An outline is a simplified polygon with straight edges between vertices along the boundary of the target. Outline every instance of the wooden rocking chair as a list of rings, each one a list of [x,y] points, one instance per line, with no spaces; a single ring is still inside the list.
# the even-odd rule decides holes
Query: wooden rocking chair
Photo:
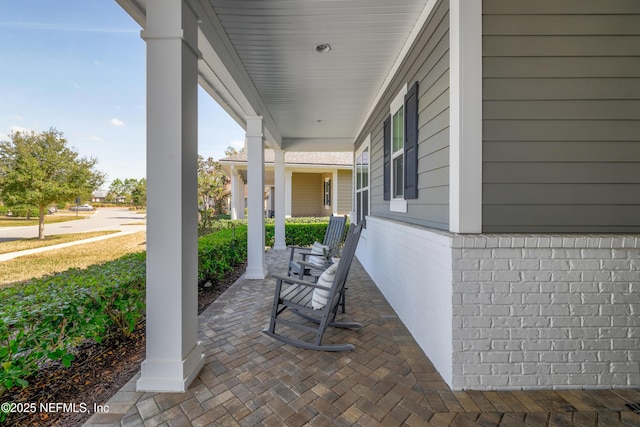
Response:
[[[337,216],[331,215],[325,234],[322,246],[329,248],[322,253],[312,253],[309,248],[294,246],[289,246],[290,254],[288,273],[291,276],[296,276],[300,279],[304,279],[304,275],[309,275],[312,269],[323,270],[331,264],[331,258],[337,256],[343,239],[347,216]],[[296,252],[302,259],[298,261],[294,259]],[[308,262],[311,256],[314,256],[315,263]],[[317,259],[322,259],[322,262],[318,262]]]
[[[362,324],[346,322],[335,322],[337,311],[362,228],[362,223],[355,225],[351,225],[347,236],[340,261],[325,272],[316,283],[305,281],[289,276],[273,274],[277,281],[269,326],[263,333],[285,343],[308,349],[330,351],[343,351],[355,349],[353,344],[322,344],[322,338],[328,326],[353,329],[361,328]],[[283,335],[275,329],[286,326],[292,329],[315,334],[312,340],[306,340]],[[325,274],[329,277],[334,273],[332,283],[325,285]],[[286,318],[281,316],[285,311],[297,315]],[[318,302],[322,300],[326,295],[326,303],[318,309]]]

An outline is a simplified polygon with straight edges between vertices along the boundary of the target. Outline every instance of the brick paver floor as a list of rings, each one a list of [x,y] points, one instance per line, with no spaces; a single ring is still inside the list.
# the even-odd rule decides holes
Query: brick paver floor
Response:
[[[624,390],[577,390],[497,392],[451,391],[426,357],[358,262],[354,260],[348,281],[346,318],[364,324],[361,330],[328,330],[324,342],[351,342],[357,347],[354,351],[337,353],[304,350],[276,341],[261,333],[268,323],[275,281],[270,277],[264,280],[239,280],[199,317],[200,335],[206,353],[206,365],[186,393],[142,393],[135,390],[136,376],[108,402],[109,412],[93,416],[84,426],[284,426],[449,426],[542,426],[546,425],[611,426],[623,425],[640,426],[640,415],[633,412],[634,404],[640,403],[640,389]],[[267,261],[270,271],[284,271],[286,264],[285,252],[268,251]]]

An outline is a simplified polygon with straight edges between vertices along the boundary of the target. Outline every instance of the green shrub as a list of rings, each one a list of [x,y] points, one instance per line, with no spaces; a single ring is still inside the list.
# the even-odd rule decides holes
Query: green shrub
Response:
[[[229,225],[225,228],[213,233],[199,238],[198,243],[198,279],[200,283],[208,281],[215,282],[223,279],[226,274],[231,271],[238,265],[243,263],[247,256],[247,226],[242,224],[238,225],[230,221],[226,221]]]
[[[27,205],[19,205],[15,206],[8,207],[7,211],[10,212],[12,217],[27,217],[25,218],[38,217],[39,215],[39,208],[35,206]]]
[[[302,246],[310,246],[316,241],[322,242],[328,225],[328,223],[285,223],[285,242],[287,245]],[[275,225],[265,225],[265,244],[268,246],[273,246],[275,237]]]
[[[211,219],[207,221],[202,221],[202,217],[199,222],[198,235],[201,237],[210,235],[217,232],[221,230],[229,229],[239,225],[247,224],[247,220],[241,220],[215,219]]]

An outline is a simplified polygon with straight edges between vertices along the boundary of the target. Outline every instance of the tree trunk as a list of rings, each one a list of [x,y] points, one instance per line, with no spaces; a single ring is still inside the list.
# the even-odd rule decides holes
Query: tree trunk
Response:
[[[39,206],[39,237],[38,235],[39,240],[44,240],[45,238],[44,230],[45,212],[45,206]]]

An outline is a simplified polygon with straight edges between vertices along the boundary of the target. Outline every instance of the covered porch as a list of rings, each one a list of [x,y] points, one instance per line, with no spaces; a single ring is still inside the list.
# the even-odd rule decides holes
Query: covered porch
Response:
[[[274,284],[274,279],[250,280],[243,276],[198,318],[199,334],[205,357],[205,366],[186,393],[148,393],[136,391],[137,375],[108,402],[109,412],[94,415],[84,427],[160,425],[165,426],[195,426],[218,425],[235,426],[274,425],[392,426],[499,425],[638,425],[640,417],[625,405],[640,402],[640,390],[571,390],[483,392],[477,391],[451,391],[426,357],[358,261],[354,260],[348,280],[347,317],[364,324],[362,330],[329,330],[325,339],[356,344],[356,350],[344,353],[317,352],[280,344],[260,332],[267,325]],[[266,256],[269,271],[286,271],[286,252],[270,250]]]
[[[246,279],[259,280],[259,292],[268,292],[269,269],[264,250],[265,149],[274,149],[275,249],[284,249],[286,174],[285,152],[336,151],[354,153],[354,223],[366,217],[368,226],[356,255],[408,330],[448,385],[456,389],[631,388],[638,386],[638,295],[640,152],[638,108],[638,4],[622,0],[604,3],[563,0],[550,12],[546,3],[454,0],[349,1],[299,0],[116,0],[141,25],[147,46],[147,159],[148,165],[147,354],[136,389],[148,392],[186,392],[205,364],[208,353],[199,342],[196,303],[196,180],[198,83],[246,130],[249,240]],[[180,212],[166,212],[165,198],[176,200]],[[400,351],[400,343],[388,341],[392,351]],[[529,40],[523,52],[519,40]],[[226,327],[226,319],[211,318]]]

